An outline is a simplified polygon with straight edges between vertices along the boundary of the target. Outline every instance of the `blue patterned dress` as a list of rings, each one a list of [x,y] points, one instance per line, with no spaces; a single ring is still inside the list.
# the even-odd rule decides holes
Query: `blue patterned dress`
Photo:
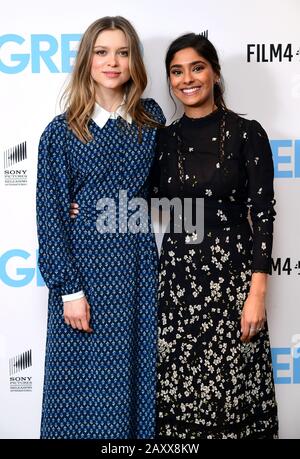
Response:
[[[156,129],[143,128],[142,143],[138,143],[138,130],[136,125],[127,126],[119,119],[109,119],[102,129],[91,119],[89,127],[94,139],[86,144],[81,143],[67,127],[65,116],[61,114],[49,124],[41,138],[39,150],[37,193],[37,220],[39,243],[39,267],[49,290],[48,323],[41,430],[41,438],[100,439],[150,438],[154,435],[155,403],[157,253],[154,235],[150,233],[99,233],[96,228],[96,221],[99,214],[96,205],[100,198],[114,198],[117,206],[119,190],[127,190],[128,200],[134,197],[148,197],[148,174],[154,155],[156,140]],[[83,290],[91,307],[91,320],[92,334],[73,329],[64,323],[62,295],[74,293]],[[145,99],[143,103],[147,111],[158,121],[164,123],[164,117],[160,108],[153,99]],[[80,214],[75,220],[69,219],[69,205],[73,200],[80,205]]]

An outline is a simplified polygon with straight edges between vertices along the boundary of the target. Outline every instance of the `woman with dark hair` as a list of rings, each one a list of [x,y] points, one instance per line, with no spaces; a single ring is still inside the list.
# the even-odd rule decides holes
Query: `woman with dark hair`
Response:
[[[154,436],[155,403],[157,252],[154,236],[151,232],[134,234],[127,231],[107,231],[98,225],[106,211],[100,202],[102,198],[112,200],[117,204],[120,190],[127,190],[128,199],[147,196],[149,171],[154,157],[157,128],[165,121],[161,109],[153,99],[141,99],[147,80],[138,37],[132,25],[124,17],[103,17],[90,25],[82,37],[70,83],[66,93],[66,112],[54,118],[41,137],[39,149],[37,193],[37,221],[39,244],[39,267],[49,290],[48,326],[41,431],[41,438],[101,439],[150,438]],[[69,219],[69,206],[71,201],[76,201],[82,210],[76,219]]]
[[[156,160],[153,167],[155,188],[160,197],[181,198],[183,205],[185,198],[204,200],[204,237],[202,242],[191,244],[197,240],[197,234],[172,230],[175,216],[171,214],[170,227],[163,240],[160,259],[157,418],[157,437],[172,437],[188,439],[213,438],[276,438],[278,427],[270,349],[265,310],[265,299],[268,275],[270,271],[274,214],[273,171],[272,156],[266,132],[257,121],[244,119],[228,109],[224,103],[221,73],[217,52],[211,42],[205,37],[191,33],[180,37],[171,44],[166,54],[166,71],[173,94],[183,104],[184,115],[160,133]],[[248,209],[252,223],[252,229],[248,220]]]

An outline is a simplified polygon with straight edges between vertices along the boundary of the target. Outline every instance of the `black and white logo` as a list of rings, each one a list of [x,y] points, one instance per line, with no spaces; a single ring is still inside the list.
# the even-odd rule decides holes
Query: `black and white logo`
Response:
[[[28,370],[32,365],[32,350],[28,350],[23,353],[9,359],[10,390],[12,392],[32,392],[32,377]]]
[[[274,63],[272,62],[282,63],[300,61],[300,49],[299,44],[287,43],[248,43],[247,46],[247,62],[249,63],[253,62],[260,63]]]
[[[8,149],[4,151],[4,181],[5,185],[10,186],[23,186],[27,185],[28,180],[26,164],[27,164],[27,145],[25,141],[19,144]]]

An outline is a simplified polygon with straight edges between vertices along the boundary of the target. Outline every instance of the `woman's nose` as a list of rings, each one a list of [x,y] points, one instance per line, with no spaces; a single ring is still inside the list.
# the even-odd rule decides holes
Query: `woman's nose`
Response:
[[[193,76],[191,72],[185,72],[184,75],[183,80],[185,84],[189,84],[193,82],[194,81]]]
[[[110,66],[116,66],[117,64],[117,57],[114,53],[110,53],[112,54],[109,54],[108,58],[108,62]]]

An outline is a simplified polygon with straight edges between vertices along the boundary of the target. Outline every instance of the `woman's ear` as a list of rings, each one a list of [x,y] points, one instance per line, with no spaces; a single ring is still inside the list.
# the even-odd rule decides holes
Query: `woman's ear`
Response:
[[[220,76],[215,74],[214,84],[215,83],[216,84],[220,84]]]

